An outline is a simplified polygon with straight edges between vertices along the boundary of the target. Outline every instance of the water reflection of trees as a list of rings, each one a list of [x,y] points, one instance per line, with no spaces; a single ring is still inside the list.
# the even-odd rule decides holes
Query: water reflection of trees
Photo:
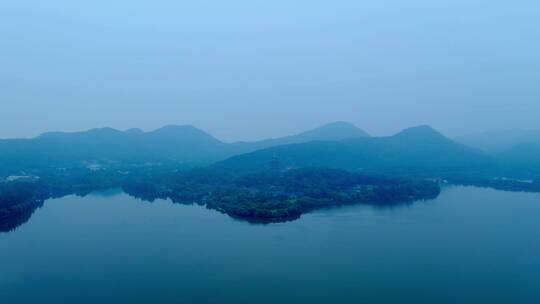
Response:
[[[5,232],[10,232],[16,230],[20,226],[24,224],[29,221],[32,216],[37,209],[43,206],[43,201],[37,201],[30,203],[25,206],[24,210],[20,210],[19,212],[15,212],[8,215],[4,215],[3,217],[0,217],[0,233]]]

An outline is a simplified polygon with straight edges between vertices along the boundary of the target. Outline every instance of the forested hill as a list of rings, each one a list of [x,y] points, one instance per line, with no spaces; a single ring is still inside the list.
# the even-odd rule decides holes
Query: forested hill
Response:
[[[393,136],[387,137],[350,139],[339,141],[315,141],[306,143],[280,146],[253,152],[248,154],[236,156],[216,164],[212,167],[220,170],[243,171],[258,171],[268,166],[268,162],[275,156],[279,159],[280,166],[284,169],[311,166],[321,166],[360,171],[384,173],[440,173],[483,168],[496,164],[491,157],[449,139],[428,126],[421,126],[407,129]]]
[[[366,138],[371,136],[368,133],[349,123],[345,122],[335,122],[296,135],[253,142],[242,142],[234,143],[233,146],[239,151],[245,153],[267,148],[277,146],[314,141],[337,141],[356,138]]]

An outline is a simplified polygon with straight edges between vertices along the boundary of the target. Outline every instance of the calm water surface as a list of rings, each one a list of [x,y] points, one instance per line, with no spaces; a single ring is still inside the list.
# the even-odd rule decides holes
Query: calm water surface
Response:
[[[0,234],[0,303],[386,303],[540,303],[540,194],[504,192],[470,187],[451,187],[444,190],[438,199],[390,209],[378,209],[361,205],[313,212],[293,222],[265,225],[252,225],[202,207],[173,204],[169,201],[143,202],[121,193],[93,195],[82,198],[73,196],[47,201],[43,208],[36,211],[30,221],[11,232]]]

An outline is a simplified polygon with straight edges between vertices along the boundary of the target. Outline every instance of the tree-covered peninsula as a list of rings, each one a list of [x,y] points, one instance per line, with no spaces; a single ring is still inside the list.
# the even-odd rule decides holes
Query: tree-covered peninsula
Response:
[[[47,199],[72,194],[83,196],[92,192],[114,188],[122,188],[126,193],[146,201],[152,201],[156,199],[170,199],[175,203],[203,205],[210,209],[217,210],[233,217],[251,222],[277,222],[295,219],[305,213],[315,209],[343,205],[361,203],[373,205],[394,205],[437,197],[440,191],[438,183],[430,180],[375,176],[366,175],[335,169],[310,167],[279,172],[265,169],[257,173],[243,174],[226,173],[209,168],[180,171],[169,168],[138,168],[129,172],[118,170],[104,170],[93,172],[74,170],[67,172],[45,174],[37,180],[12,181],[0,183],[0,214],[4,222],[16,223],[21,222]]]

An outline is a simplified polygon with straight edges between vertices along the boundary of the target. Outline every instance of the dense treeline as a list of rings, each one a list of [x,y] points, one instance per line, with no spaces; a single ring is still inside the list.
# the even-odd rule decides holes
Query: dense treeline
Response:
[[[46,199],[73,194],[83,196],[92,192],[114,188],[122,188],[126,193],[146,201],[168,198],[177,203],[200,204],[238,218],[254,222],[280,221],[297,218],[302,214],[316,208],[358,203],[386,205],[436,197],[439,193],[439,185],[433,181],[370,176],[340,170],[323,168],[308,168],[291,170],[281,173],[263,171],[247,175],[227,173],[210,169],[200,169],[179,171],[173,167],[162,167],[158,168],[131,168],[129,172],[114,168],[92,171],[83,168],[66,171],[42,172],[40,180],[33,182],[0,182],[0,216],[6,217],[21,216],[34,209]]]
[[[43,195],[43,183],[16,182],[6,182],[4,183],[0,183],[0,210],[22,203],[27,202],[41,198]]]
[[[26,182],[11,182],[7,183],[0,183],[0,232],[5,231],[9,231],[27,221],[35,210],[42,205],[45,198],[45,188],[42,182],[34,182],[30,183]]]
[[[335,169],[310,167],[274,172],[263,169],[256,173],[244,173],[232,171],[217,170],[213,167],[197,169],[182,169],[172,165],[128,167],[121,165],[91,170],[85,167],[57,170],[39,171],[40,180],[33,182],[0,182],[0,218],[25,217],[47,199],[73,194],[83,196],[92,192],[121,187],[126,193],[146,201],[152,201],[156,199],[170,199],[175,203],[199,204],[235,217],[254,222],[271,222],[297,218],[302,214],[314,209],[340,205],[360,203],[383,206],[405,203],[417,200],[433,198],[439,194],[439,182],[418,177],[376,176]],[[450,183],[491,187],[504,190],[540,191],[540,183],[536,180],[493,179],[483,175],[468,174],[447,176]]]
[[[438,184],[434,181],[368,176],[339,170],[323,168],[306,168],[287,171],[281,174],[266,172],[244,175],[224,174],[205,169],[177,173],[166,177],[162,177],[159,183],[137,180],[126,182],[123,187],[126,192],[134,196],[148,200],[159,198],[171,198],[174,202],[202,204],[232,216],[255,222],[280,221],[297,218],[303,213],[318,208],[358,203],[381,205],[395,204],[436,197],[440,191]]]

